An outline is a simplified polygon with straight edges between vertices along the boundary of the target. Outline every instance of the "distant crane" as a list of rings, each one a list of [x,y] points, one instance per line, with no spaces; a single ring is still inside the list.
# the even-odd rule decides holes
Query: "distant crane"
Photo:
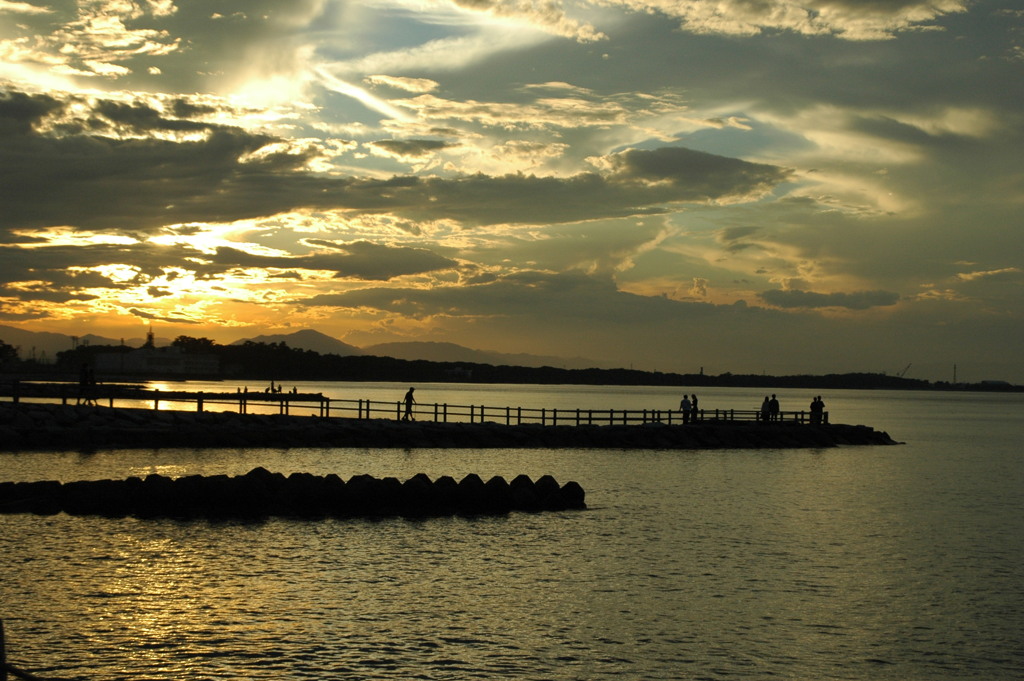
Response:
[[[908,363],[904,369],[897,374],[897,377],[902,378],[906,373],[912,365],[912,363]]]

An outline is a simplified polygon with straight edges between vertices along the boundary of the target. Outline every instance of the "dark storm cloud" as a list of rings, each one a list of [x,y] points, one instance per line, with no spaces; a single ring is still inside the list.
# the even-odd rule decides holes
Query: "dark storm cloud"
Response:
[[[149,244],[119,245],[103,245],[55,246],[30,248],[0,247],[0,295],[25,301],[49,301],[94,299],[94,295],[83,293],[86,289],[127,289],[147,284],[156,277],[165,276],[165,268],[176,267],[203,271],[204,267],[187,259],[196,257],[197,251],[180,247],[168,247]],[[115,281],[98,270],[87,269],[112,264],[128,265],[137,269],[133,277]]]
[[[315,151],[251,155],[278,139],[229,127],[205,125],[207,136],[203,140],[179,142],[144,138],[115,139],[98,135],[52,135],[41,131],[43,120],[64,105],[49,97],[12,93],[0,99],[0,194],[4,207],[0,227],[11,229],[68,225],[88,228],[151,231],[175,223],[237,220],[299,209],[343,209],[373,213],[390,212],[416,219],[457,219],[468,225],[506,223],[549,223],[665,212],[664,204],[727,199],[765,192],[788,177],[787,170],[679,148],[645,151],[629,150],[607,158],[607,173],[585,172],[566,178],[517,175],[491,176],[480,174],[455,179],[396,177],[390,180],[332,179],[299,172]],[[185,123],[169,121],[149,108],[101,102],[94,113],[104,121],[130,125],[136,131],[168,129]]]
[[[160,315],[144,310],[137,308],[130,308],[128,311],[133,315],[145,319],[167,322],[177,324],[199,324],[200,322],[183,317],[175,316]]]
[[[620,291],[611,277],[595,276],[578,271],[559,273],[524,271],[472,284],[456,287],[408,288],[369,288],[338,294],[324,294],[296,302],[300,305],[352,308],[367,308],[417,317],[441,314],[453,316],[499,316],[538,319],[580,319],[620,326],[666,318],[679,309],[680,303],[660,297],[647,297]],[[709,313],[714,306],[699,303],[685,305],[693,313]]]
[[[681,148],[668,148],[651,151],[631,150],[607,157],[607,173],[585,172],[565,178],[521,175],[487,176],[480,174],[451,180],[431,178],[393,192],[397,210],[421,219],[452,218],[471,224],[517,223],[524,224],[546,224],[665,213],[672,203],[700,202],[746,198],[766,192],[789,177],[788,171],[772,166],[745,162]]]
[[[94,135],[51,135],[38,131],[45,116],[56,111],[52,97],[14,95],[0,96],[0,204],[5,208],[0,215],[0,228],[34,228],[64,225],[99,228],[151,230],[168,223],[224,219],[261,214],[260,194],[275,196],[273,177],[277,173],[293,170],[303,160],[297,156],[273,155],[252,163],[241,163],[242,157],[266,145],[272,138],[249,134],[233,128],[210,128],[208,138],[197,142],[178,142],[150,139],[115,139]],[[130,121],[152,127],[157,119],[142,111],[108,108]]]
[[[798,290],[769,290],[758,294],[760,298],[770,305],[786,308],[817,308],[838,307],[859,310],[875,307],[896,305],[900,298],[899,294],[885,291],[865,291],[849,293],[833,293],[827,294]]]
[[[370,143],[369,146],[379,149],[389,154],[401,157],[421,157],[426,156],[433,152],[456,146],[445,141],[420,139],[418,140],[382,140]]]
[[[209,125],[188,120],[170,119],[165,117],[162,113],[151,107],[143,104],[127,104],[109,101],[101,101],[96,106],[93,112],[116,126],[126,126],[138,133],[154,131],[199,131],[211,129]],[[184,112],[189,117],[198,114],[198,107],[193,110],[185,108]],[[174,106],[173,111],[184,110],[179,106]]]
[[[418,274],[457,267],[456,262],[424,249],[383,246],[364,241],[345,244],[319,240],[308,240],[311,245],[325,246],[340,252],[336,254],[322,253],[303,256],[267,256],[249,253],[238,249],[220,247],[213,258],[214,262],[222,266],[231,266],[290,269],[297,268],[334,271],[337,278],[348,277],[367,280],[385,280],[404,275]]]
[[[633,181],[657,183],[666,182],[683,189],[688,200],[712,199],[721,197],[728,186],[730,192],[755,191],[767,187],[784,179],[786,173],[772,166],[752,163],[680,147],[665,147],[652,150],[628,150],[609,157],[616,181],[623,182]]]

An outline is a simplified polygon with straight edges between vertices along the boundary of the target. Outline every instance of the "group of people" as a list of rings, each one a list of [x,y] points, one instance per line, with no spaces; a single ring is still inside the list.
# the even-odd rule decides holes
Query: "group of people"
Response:
[[[777,421],[781,419],[779,402],[775,394],[772,394],[770,398],[766,395],[760,409],[760,419],[763,421]],[[814,396],[809,407],[811,424],[821,424],[823,419],[825,404],[821,396]]]
[[[682,414],[683,423],[686,424],[692,421],[698,421],[700,413],[698,409],[698,398],[696,394],[684,395],[680,403],[680,410]]]
[[[760,417],[762,421],[778,421],[780,418],[780,404],[775,394],[772,394],[771,397],[765,396],[760,409]]]
[[[810,424],[820,424],[822,423],[825,405],[820,395],[813,398],[809,406],[810,412]]]

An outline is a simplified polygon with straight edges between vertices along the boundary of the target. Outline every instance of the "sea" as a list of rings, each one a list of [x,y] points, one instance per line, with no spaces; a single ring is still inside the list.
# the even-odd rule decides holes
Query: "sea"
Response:
[[[277,472],[407,477],[552,475],[561,483],[576,481],[586,490],[587,510],[481,517],[231,521],[0,515],[0,606],[9,663],[42,677],[88,681],[369,679],[590,681],[609,680],[1007,680],[1024,678],[1024,394],[971,392],[499,385],[417,384],[419,405],[436,403],[563,409],[672,409],[684,393],[698,392],[702,409],[757,409],[766,394],[776,393],[784,410],[804,409],[821,393],[832,423],[864,424],[887,432],[902,445],[740,450],[253,448],[0,452],[0,481],[79,480],[162,474],[242,474],[258,466]],[[401,401],[408,384],[304,382],[283,387],[345,399]],[[211,391],[264,390],[263,383],[151,383],[153,387]]]

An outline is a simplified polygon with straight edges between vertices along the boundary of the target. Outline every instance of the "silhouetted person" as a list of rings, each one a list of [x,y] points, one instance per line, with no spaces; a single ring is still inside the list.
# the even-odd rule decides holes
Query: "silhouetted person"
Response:
[[[694,393],[691,397],[691,419],[694,423],[699,419],[698,402],[698,398]]]
[[[773,421],[778,421],[780,417],[780,406],[775,394],[772,394],[769,404],[770,420]]]
[[[414,387],[410,387],[404,398],[405,410],[402,420],[405,421],[414,420],[412,416],[412,406],[416,403],[413,395],[414,391]]]
[[[691,413],[692,405],[688,395],[684,395],[680,403],[680,409],[682,413],[683,424],[689,423]]]
[[[765,396],[760,409],[760,417],[761,421],[765,422],[769,421],[771,408],[769,397]]]
[[[821,396],[816,396],[810,404],[810,422],[813,424],[821,424],[824,408],[824,403]]]
[[[79,394],[75,404],[96,405],[94,397],[95,377],[92,368],[87,364],[83,363],[80,370],[79,385]]]

